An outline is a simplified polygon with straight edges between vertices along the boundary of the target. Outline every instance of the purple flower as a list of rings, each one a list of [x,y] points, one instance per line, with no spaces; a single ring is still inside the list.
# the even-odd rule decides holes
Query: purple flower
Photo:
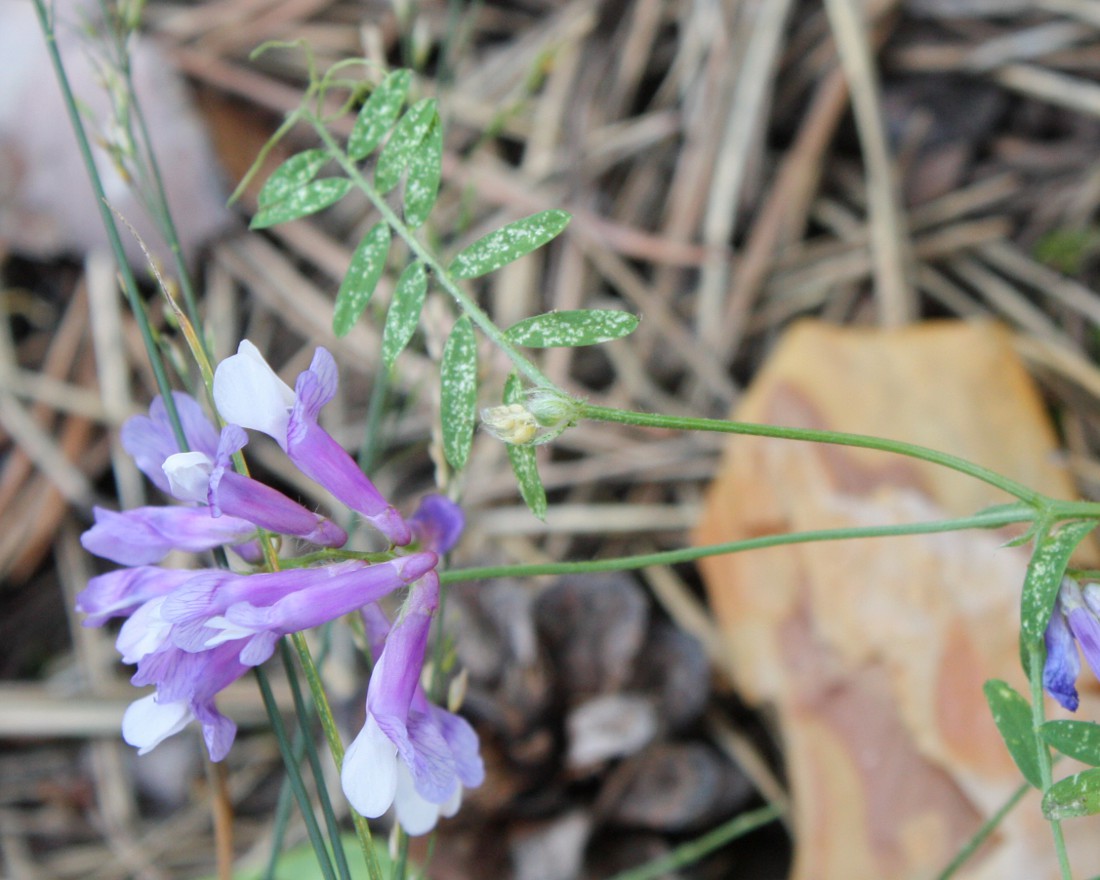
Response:
[[[218,570],[188,572],[189,577],[150,598],[133,611],[120,630],[116,645],[124,662],[138,665],[132,681],[135,685],[156,685],[157,692],[134,703],[124,717],[123,738],[145,752],[195,719],[201,722],[212,759],[221,760],[233,740],[235,727],[216,710],[214,696],[250,668],[269,659],[278,637],[324,623],[379,599],[430,571],[438,559],[434,553],[423,552],[372,565],[357,560],[319,568],[244,575]],[[105,598],[118,604],[121,590],[116,583]],[[130,583],[148,592],[149,574]]]
[[[465,526],[465,516],[460,507],[452,501],[442,495],[430,494],[421,499],[417,509],[409,519],[408,523],[414,539],[418,542],[421,548],[431,550],[441,555],[448,553],[458,541]]]
[[[230,643],[213,650],[192,654],[175,648],[157,653],[141,664],[131,680],[136,685],[156,684],[157,691],[132,703],[124,714],[122,728],[124,740],[139,749],[139,754],[145,754],[169,736],[181,731],[194,719],[201,723],[205,742],[212,761],[220,761],[225,757],[235,737],[236,725],[217,710],[214,701],[215,695],[250,669],[237,658],[239,647]]]
[[[1065,578],[1062,583],[1055,606],[1045,634],[1047,656],[1043,672],[1043,686],[1064,708],[1075,712],[1079,703],[1076,681],[1081,667],[1078,644],[1093,674],[1100,678],[1100,584],[1086,584],[1083,589],[1073,579]]]
[[[167,569],[144,565],[139,567],[120,569],[91,578],[86,588],[77,595],[75,600],[76,610],[87,615],[82,624],[87,627],[101,627],[109,618],[128,615],[151,599],[166,595],[188,580],[195,576],[195,571]]]
[[[163,470],[163,464],[171,456],[181,452],[163,398],[158,395],[150,405],[149,416],[133,416],[124,423],[120,432],[121,443],[145,475],[164,493],[172,494],[168,478]],[[172,396],[190,450],[201,453],[211,459],[216,453],[219,442],[218,432],[195,399],[181,392],[173,392]]]
[[[390,505],[350,456],[317,422],[321,408],[335,396],[337,385],[335,361],[326,349],[318,348],[309,369],[300,374],[293,390],[278,377],[251,342],[243,340],[237,354],[222,361],[216,369],[213,388],[215,403],[223,418],[228,422],[265,433],[276,440],[301,471],[324,487],[349,508],[358,512],[383,533],[392,544],[402,547],[412,539],[409,527],[394,507]]]
[[[430,703],[418,684],[432,618],[438,603],[439,579],[433,570],[414,584],[397,622],[384,634],[385,622],[376,608],[364,615],[374,647],[385,639],[368,687],[365,725],[346,751],[341,777],[343,790],[352,806],[365,817],[379,817],[393,805],[398,821],[410,836],[428,833],[441,815],[453,815],[460,803],[463,787],[475,787],[484,780],[484,768],[479,755],[477,735],[465,720]]]
[[[149,506],[118,512],[96,507],[93,511],[95,524],[81,535],[81,544],[91,553],[123,565],[143,565],[159,562],[173,549],[202,552],[224,544],[236,544],[246,541],[256,534],[256,526],[249,521],[228,516],[213,518],[207,508],[187,507],[161,507]]]
[[[332,522],[310,511],[271,487],[235,472],[230,458],[248,442],[246,432],[234,425],[227,425],[219,435],[195,400],[177,391],[173,396],[190,450],[181,452],[167,415],[163,399],[157,396],[150,408],[150,416],[134,416],[124,424],[121,434],[123,445],[144,473],[161,489],[179,500],[207,507],[207,513],[216,518],[225,514],[278,534],[296,535],[321,546],[342,546],[347,540],[347,534]],[[201,549],[206,549],[224,542],[215,540],[219,530],[212,525],[214,543]]]

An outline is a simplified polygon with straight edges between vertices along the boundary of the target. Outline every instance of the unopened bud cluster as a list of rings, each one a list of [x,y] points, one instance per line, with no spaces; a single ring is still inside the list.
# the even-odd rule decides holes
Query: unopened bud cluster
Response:
[[[579,419],[580,402],[554,390],[536,389],[527,394],[526,403],[513,403],[482,409],[481,414],[483,427],[501,441],[513,445],[541,444],[554,439]]]

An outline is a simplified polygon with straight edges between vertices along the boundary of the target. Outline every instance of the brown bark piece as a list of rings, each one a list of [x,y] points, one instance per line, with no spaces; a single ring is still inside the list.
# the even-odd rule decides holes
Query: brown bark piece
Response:
[[[980,687],[987,678],[1002,678],[1027,693],[1018,659],[1018,602],[1028,551],[1002,546],[1018,529],[817,543],[701,560],[710,601],[728,640],[743,698],[776,709],[791,784],[796,841],[795,880],[933,877],[1021,782],[992,722]],[[893,330],[833,327],[805,321],[788,332],[733,415],[737,420],[879,435],[913,442],[962,456],[1057,497],[1072,497],[1071,482],[1055,460],[1056,439],[1037,391],[1014,353],[1008,332],[988,323],[940,322]],[[695,537],[700,544],[799,530],[925,521],[965,515],[1010,499],[979,480],[919,461],[864,449],[738,436],[731,439]],[[1033,795],[1019,806],[958,877],[1033,880],[1058,876],[1050,836]],[[1065,824],[1077,869],[1091,875],[1100,870],[1100,845],[1091,819]],[[1077,717],[1100,718],[1100,700],[1086,692]]]

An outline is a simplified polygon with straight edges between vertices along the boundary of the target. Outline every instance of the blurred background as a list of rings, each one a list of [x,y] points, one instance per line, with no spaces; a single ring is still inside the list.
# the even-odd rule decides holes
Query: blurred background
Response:
[[[350,57],[415,69],[414,94],[438,97],[446,132],[443,193],[424,233],[444,254],[533,211],[563,207],[575,218],[559,240],[472,286],[499,326],[547,309],[621,307],[644,318],[631,338],[594,348],[545,351],[541,367],[565,388],[595,402],[635,409],[885,433],[972,456],[1053,494],[1094,499],[1100,489],[1097,346],[1100,173],[1100,4],[1093,0],[518,0],[215,0],[147,3],[131,46],[136,92],[146,115],[214,349],[222,358],[247,336],[291,379],[324,344],[341,364],[341,394],[326,411],[328,430],[367,462],[382,491],[405,511],[441,483],[463,502],[470,525],[451,565],[600,558],[801,528],[965,514],[1002,498],[958,494],[923,473],[850,459],[783,459],[718,438],[582,423],[539,454],[552,507],[541,523],[519,501],[502,445],[480,432],[466,473],[447,474],[439,450],[436,362],[454,316],[449,301],[432,291],[417,336],[386,391],[380,433],[362,450],[379,370],[380,323],[400,266],[386,276],[364,320],[339,341],[331,333],[332,299],[358,241],[374,219],[363,199],[259,234],[246,231],[263,171],[230,208],[225,201],[307,86],[307,56],[296,46],[249,54],[264,41],[305,41],[319,70]],[[445,610],[454,667],[470,676],[465,711],[481,735],[490,778],[413,858],[434,878],[596,879],[661,856],[750,809],[774,803],[781,819],[666,877],[932,877],[1016,785],[994,739],[963,742],[987,711],[977,686],[920,678],[903,664],[1014,676],[1013,605],[1026,558],[994,551],[1009,534],[980,543],[887,545],[855,558],[774,555],[784,588],[769,569],[653,567],[625,575],[466,584],[451,589]],[[94,506],[132,506],[153,495],[117,444],[121,421],[146,407],[156,391],[132,314],[128,314],[29,0],[0,0],[0,514],[0,873],[7,878],[193,878],[215,871],[208,774],[193,731],[138,759],[117,735],[122,711],[134,697],[108,631],[82,629],[71,600],[100,566],[78,544]],[[57,0],[58,38],[115,205],[172,275],[167,251],[118,167],[128,105],[103,49],[100,7]],[[282,775],[257,692],[246,678],[219,703],[243,728],[225,767],[241,872],[266,863]],[[1054,859],[1045,837],[1016,829],[1013,846],[995,839],[961,876],[1039,878]],[[335,640],[324,668],[343,723],[358,729],[365,678],[352,644]],[[188,352],[133,236],[123,235],[165,353],[188,376]],[[845,706],[857,717],[894,720],[836,736],[853,774],[820,781],[839,758],[813,749],[819,706]],[[314,507],[330,504],[311,483],[290,484],[272,448],[249,446],[256,469]],[[484,403],[497,403],[507,361],[482,347]],[[934,776],[909,814],[882,820],[882,803]],[[814,602],[842,576],[854,604],[835,619]],[[266,169],[316,141],[300,126],[265,157]],[[882,753],[901,743],[916,757],[881,776]],[[920,576],[904,590],[885,590],[897,567]],[[757,607],[759,596],[786,596],[783,613]],[[924,597],[967,594],[973,608]],[[783,645],[821,647],[791,661]],[[800,663],[828,673],[798,679]],[[287,845],[303,839],[292,816]],[[346,135],[353,112],[331,123]]]

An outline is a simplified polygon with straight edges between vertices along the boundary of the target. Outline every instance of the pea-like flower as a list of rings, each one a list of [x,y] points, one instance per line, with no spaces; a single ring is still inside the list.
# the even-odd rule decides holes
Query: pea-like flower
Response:
[[[465,720],[429,702],[419,683],[433,613],[438,603],[439,579],[433,570],[414,584],[395,624],[386,635],[368,687],[365,724],[345,753],[341,779],[343,789],[351,805],[365,817],[379,817],[393,805],[399,822],[409,835],[425,834],[434,827],[440,815],[452,816],[460,804],[463,787],[478,787],[485,777],[476,734]],[[377,628],[371,641],[380,641]]]
[[[243,339],[236,354],[221,362],[214,373],[213,395],[218,411],[227,422],[267,434],[276,440],[299,469],[329,491],[345,505],[361,514],[396,546],[403,546],[411,540],[409,528],[399,513],[381,494],[346,451],[317,423],[321,408],[335,396],[338,381],[334,359],[327,350],[318,347],[309,369],[299,375],[294,390],[282,381],[251,342]]]
[[[362,613],[372,653],[377,659],[368,688],[365,725],[346,751],[341,777],[342,787],[351,805],[365,817],[379,817],[393,806],[398,821],[409,835],[425,834],[435,826],[440,816],[452,816],[460,805],[463,789],[479,786],[485,777],[477,735],[464,719],[429,702],[419,681],[433,615],[438,603],[439,579],[431,570],[414,584],[393,626],[377,603],[365,607]],[[465,522],[460,507],[440,496],[427,496],[408,522],[421,547],[443,554],[449,551],[458,540]]]
[[[1082,587],[1069,577],[1063,579],[1052,615],[1045,634],[1045,640],[1047,655],[1043,673],[1043,686],[1062,706],[1071,711],[1077,710],[1079,700],[1076,683],[1081,667],[1078,644],[1093,674],[1100,678],[1100,584],[1090,583]]]
[[[159,562],[173,549],[199,553],[224,545],[241,545],[255,537],[258,527],[280,534],[295,535],[322,546],[339,547],[347,541],[347,534],[331,521],[311,511],[266,484],[234,472],[230,466],[231,456],[245,445],[247,437],[243,430],[230,424],[219,434],[194,399],[178,391],[173,397],[190,449],[181,453],[161,397],[155,398],[148,417],[136,416],[128,420],[121,431],[123,445],[152,483],[189,506],[149,506],[118,512],[95,508],[95,525],[81,536],[82,544],[90,552],[124,565],[143,565]]]
[[[216,708],[217,693],[273,654],[278,638],[362,611],[376,664],[368,687],[366,724],[347,751],[341,780],[350,802],[366,816],[379,816],[392,805],[408,833],[421,834],[458,808],[463,788],[479,785],[484,776],[476,734],[465,720],[430,703],[419,684],[429,631],[439,597],[438,558],[454,546],[465,526],[461,508],[441,496],[427,496],[407,522],[380,494],[347,453],[316,423],[320,408],[336,394],[335,364],[328,352],[318,348],[310,368],[299,376],[294,391],[281,382],[252,345],[244,341],[237,353],[217,367],[214,392],[219,411],[230,423],[219,432],[190,396],[173,395],[188,449],[182,450],[161,398],[154,400],[149,415],[132,418],[122,428],[123,445],[154,484],[181,503],[117,512],[96,509],[95,524],[81,536],[89,551],[130,567],[93,577],[75,601],[88,626],[100,626],[115,617],[126,617],[115,643],[124,662],[137,665],[132,684],[155,686],[155,692],[135,701],[124,714],[123,738],[144,753],[197,720],[212,760],[224,759],[235,737],[236,725]],[[341,547],[348,537],[338,526],[266,485],[234,471],[231,458],[247,443],[246,427],[272,435],[298,467],[367,519],[403,551],[391,549],[380,562],[346,558],[327,564],[288,564],[286,570],[245,574],[223,569],[178,570],[154,566],[172,549],[200,552],[231,544],[251,563],[259,531],[296,536],[323,547]],[[406,587],[408,594],[393,626],[377,602]]]

